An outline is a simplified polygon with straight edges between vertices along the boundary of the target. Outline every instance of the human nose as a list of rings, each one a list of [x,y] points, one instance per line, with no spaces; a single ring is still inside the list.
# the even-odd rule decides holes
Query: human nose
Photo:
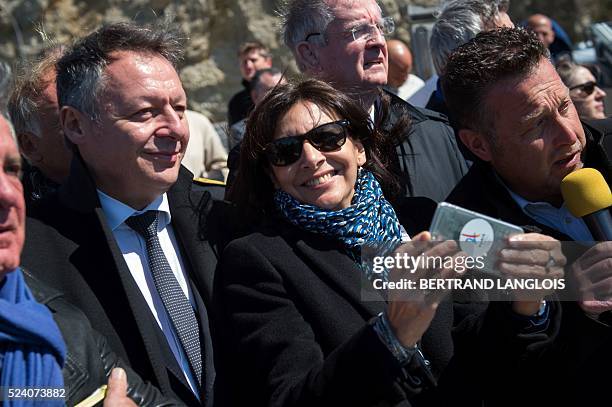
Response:
[[[367,44],[370,46],[383,46],[387,43],[386,42],[382,29],[375,25],[371,26],[370,27],[370,31],[367,40]]]
[[[164,117],[164,122],[161,127],[156,134],[159,136],[167,136],[175,138],[182,138],[187,131],[187,124],[184,116],[186,111],[183,109],[176,109],[170,105],[167,109],[166,107],[163,117]]]
[[[321,166],[326,159],[325,155],[322,153],[311,144],[307,141],[304,141],[302,151],[301,160],[301,166],[304,168],[311,168],[315,169]]]
[[[596,98],[599,99],[603,98],[607,95],[605,91],[599,87],[597,85],[595,88]]]
[[[12,176],[3,172],[0,175],[0,207],[6,209],[17,206],[18,205],[18,201],[22,195],[14,183],[21,181],[9,179]]]
[[[578,139],[578,136],[572,124],[572,119],[564,117],[558,114],[555,120],[554,137],[554,142],[555,146],[570,145],[575,144]],[[578,119],[574,119],[577,121]]]

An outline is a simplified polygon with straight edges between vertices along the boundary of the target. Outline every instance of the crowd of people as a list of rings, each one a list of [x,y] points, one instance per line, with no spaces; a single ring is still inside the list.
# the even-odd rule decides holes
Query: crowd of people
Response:
[[[95,398],[105,406],[451,406],[588,405],[607,400],[607,371],[612,362],[612,242],[602,240],[564,204],[561,181],[583,167],[599,169],[608,185],[612,183],[611,119],[605,119],[602,92],[592,71],[571,61],[567,54],[553,50],[552,21],[539,13],[528,20],[528,29],[513,27],[506,0],[450,0],[443,4],[432,32],[431,45],[436,74],[428,84],[411,74],[412,58],[408,46],[393,37],[394,23],[374,0],[290,0],[280,9],[282,37],[304,77],[290,81],[274,66],[271,52],[260,42],[246,42],[237,53],[244,87],[228,104],[228,146],[224,146],[208,118],[191,110],[177,70],[184,50],[184,36],[171,24],[148,26],[127,22],[106,24],[69,45],[52,47],[17,70],[0,114],[0,398],[6,405],[73,405]],[[445,201],[515,225],[524,231],[502,241],[495,265],[504,278],[567,281],[576,298],[562,301],[554,289],[505,293],[502,300],[459,301],[450,290],[414,290],[408,300],[401,293],[376,291],[369,282],[363,247],[383,243],[392,253],[456,259],[465,255],[456,241],[435,241],[429,231],[437,204]],[[465,277],[451,264],[420,266],[418,271],[443,282]],[[561,243],[569,241],[594,243],[568,251]],[[202,179],[214,172],[229,183]],[[597,199],[612,208],[612,193]],[[408,103],[417,96],[427,109]],[[392,269],[386,281],[399,277]]]

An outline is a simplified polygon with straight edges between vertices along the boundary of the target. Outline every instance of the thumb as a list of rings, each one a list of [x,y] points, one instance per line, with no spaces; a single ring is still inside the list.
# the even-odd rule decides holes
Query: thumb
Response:
[[[108,381],[108,385],[105,399],[104,406],[109,406],[116,405],[116,402],[126,397],[127,389],[128,388],[127,379],[125,371],[121,368],[114,368],[111,373],[110,377]]]
[[[431,236],[430,232],[426,231],[422,231],[424,232],[421,232],[412,238],[413,241],[429,241],[431,240]]]

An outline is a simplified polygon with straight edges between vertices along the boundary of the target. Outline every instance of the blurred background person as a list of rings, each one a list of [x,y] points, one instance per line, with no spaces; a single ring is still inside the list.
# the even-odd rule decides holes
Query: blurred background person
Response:
[[[264,96],[278,84],[286,83],[286,80],[280,70],[273,67],[258,70],[251,81],[251,87],[250,94],[255,106],[264,98]],[[234,124],[230,129],[228,140],[230,147],[227,163],[228,163],[229,173],[227,177],[227,191],[229,191],[238,171],[240,163],[240,147],[246,128],[247,117]]]
[[[526,27],[535,33],[538,38],[548,49],[551,55],[552,61],[558,61],[561,56],[572,58],[572,43],[568,35],[558,23],[547,16],[542,14],[532,14],[527,20]]]
[[[250,83],[250,96],[255,106],[274,86],[280,83],[282,78],[282,83],[286,82],[283,77],[282,72],[276,68],[271,67],[269,68],[259,69],[253,76]],[[228,140],[229,151],[232,151],[241,141],[244,135],[247,117],[245,117],[230,127],[230,130]]]
[[[14,125],[21,154],[25,157],[27,164],[24,170],[23,181],[27,208],[33,202],[40,199],[57,188],[67,177],[69,173],[72,154],[65,142],[59,119],[59,113],[56,84],[56,64],[63,52],[63,47],[58,45],[46,48],[37,59],[24,61],[17,72],[13,87],[9,96],[8,107],[9,114]]]
[[[235,123],[247,117],[250,111],[253,107],[253,101],[250,95],[250,83],[257,70],[272,67],[272,57],[268,48],[260,42],[254,41],[243,43],[240,47],[238,54],[242,79],[242,84],[244,88],[233,96],[228,103],[228,108],[227,125],[231,127]]]
[[[597,85],[597,80],[591,71],[585,66],[579,65],[567,60],[563,60],[556,65],[556,70],[564,84],[569,88],[571,98],[581,119],[606,119],[604,101],[607,93]]]
[[[217,132],[214,126],[208,118],[199,112],[187,109],[185,112],[189,128],[189,141],[182,164],[193,173],[195,178],[209,178],[214,180],[225,181],[228,172],[227,163],[227,153]]]
[[[438,76],[441,76],[449,56],[456,48],[474,38],[478,33],[501,27],[514,27],[513,23],[507,13],[510,1],[488,0],[452,0],[443,4],[438,17],[433,27],[430,42],[430,48],[435,70]],[[436,88],[427,101],[426,108],[437,111],[446,115],[452,120],[445,102],[439,79],[436,83]]]
[[[387,40],[388,56],[388,76],[386,88],[397,95],[402,99],[406,100],[422,87],[424,86],[424,81],[417,76],[411,73],[412,70],[413,60],[411,52],[405,43],[396,39]]]

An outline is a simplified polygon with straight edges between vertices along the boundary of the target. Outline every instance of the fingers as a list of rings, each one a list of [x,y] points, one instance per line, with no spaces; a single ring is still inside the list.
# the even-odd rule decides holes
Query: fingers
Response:
[[[529,265],[546,267],[547,266],[564,266],[566,263],[566,258],[560,250],[546,250],[538,249],[520,250],[505,248],[500,251],[498,259],[499,263],[510,263],[518,265]]]
[[[527,233],[523,234],[519,234],[513,235],[508,238],[508,244],[512,246],[517,248],[524,247],[528,248],[537,247],[546,247],[549,251],[554,245],[559,244],[558,240],[557,240],[549,236],[537,233]]]
[[[125,371],[121,368],[114,368],[112,371],[108,381],[108,385],[106,395],[104,402],[104,406],[107,407],[119,405],[123,405],[125,402],[128,387],[127,378]]]
[[[592,299],[597,300],[609,300],[612,296],[612,275],[597,282],[592,284],[588,289],[583,291],[585,301],[586,300]]]
[[[431,235],[428,231],[424,231],[422,232],[421,232],[412,238],[413,241],[431,241]]]
[[[578,266],[582,269],[587,269],[591,267],[597,263],[612,257],[612,241],[605,242],[601,242],[592,247],[588,250],[577,260]]]

